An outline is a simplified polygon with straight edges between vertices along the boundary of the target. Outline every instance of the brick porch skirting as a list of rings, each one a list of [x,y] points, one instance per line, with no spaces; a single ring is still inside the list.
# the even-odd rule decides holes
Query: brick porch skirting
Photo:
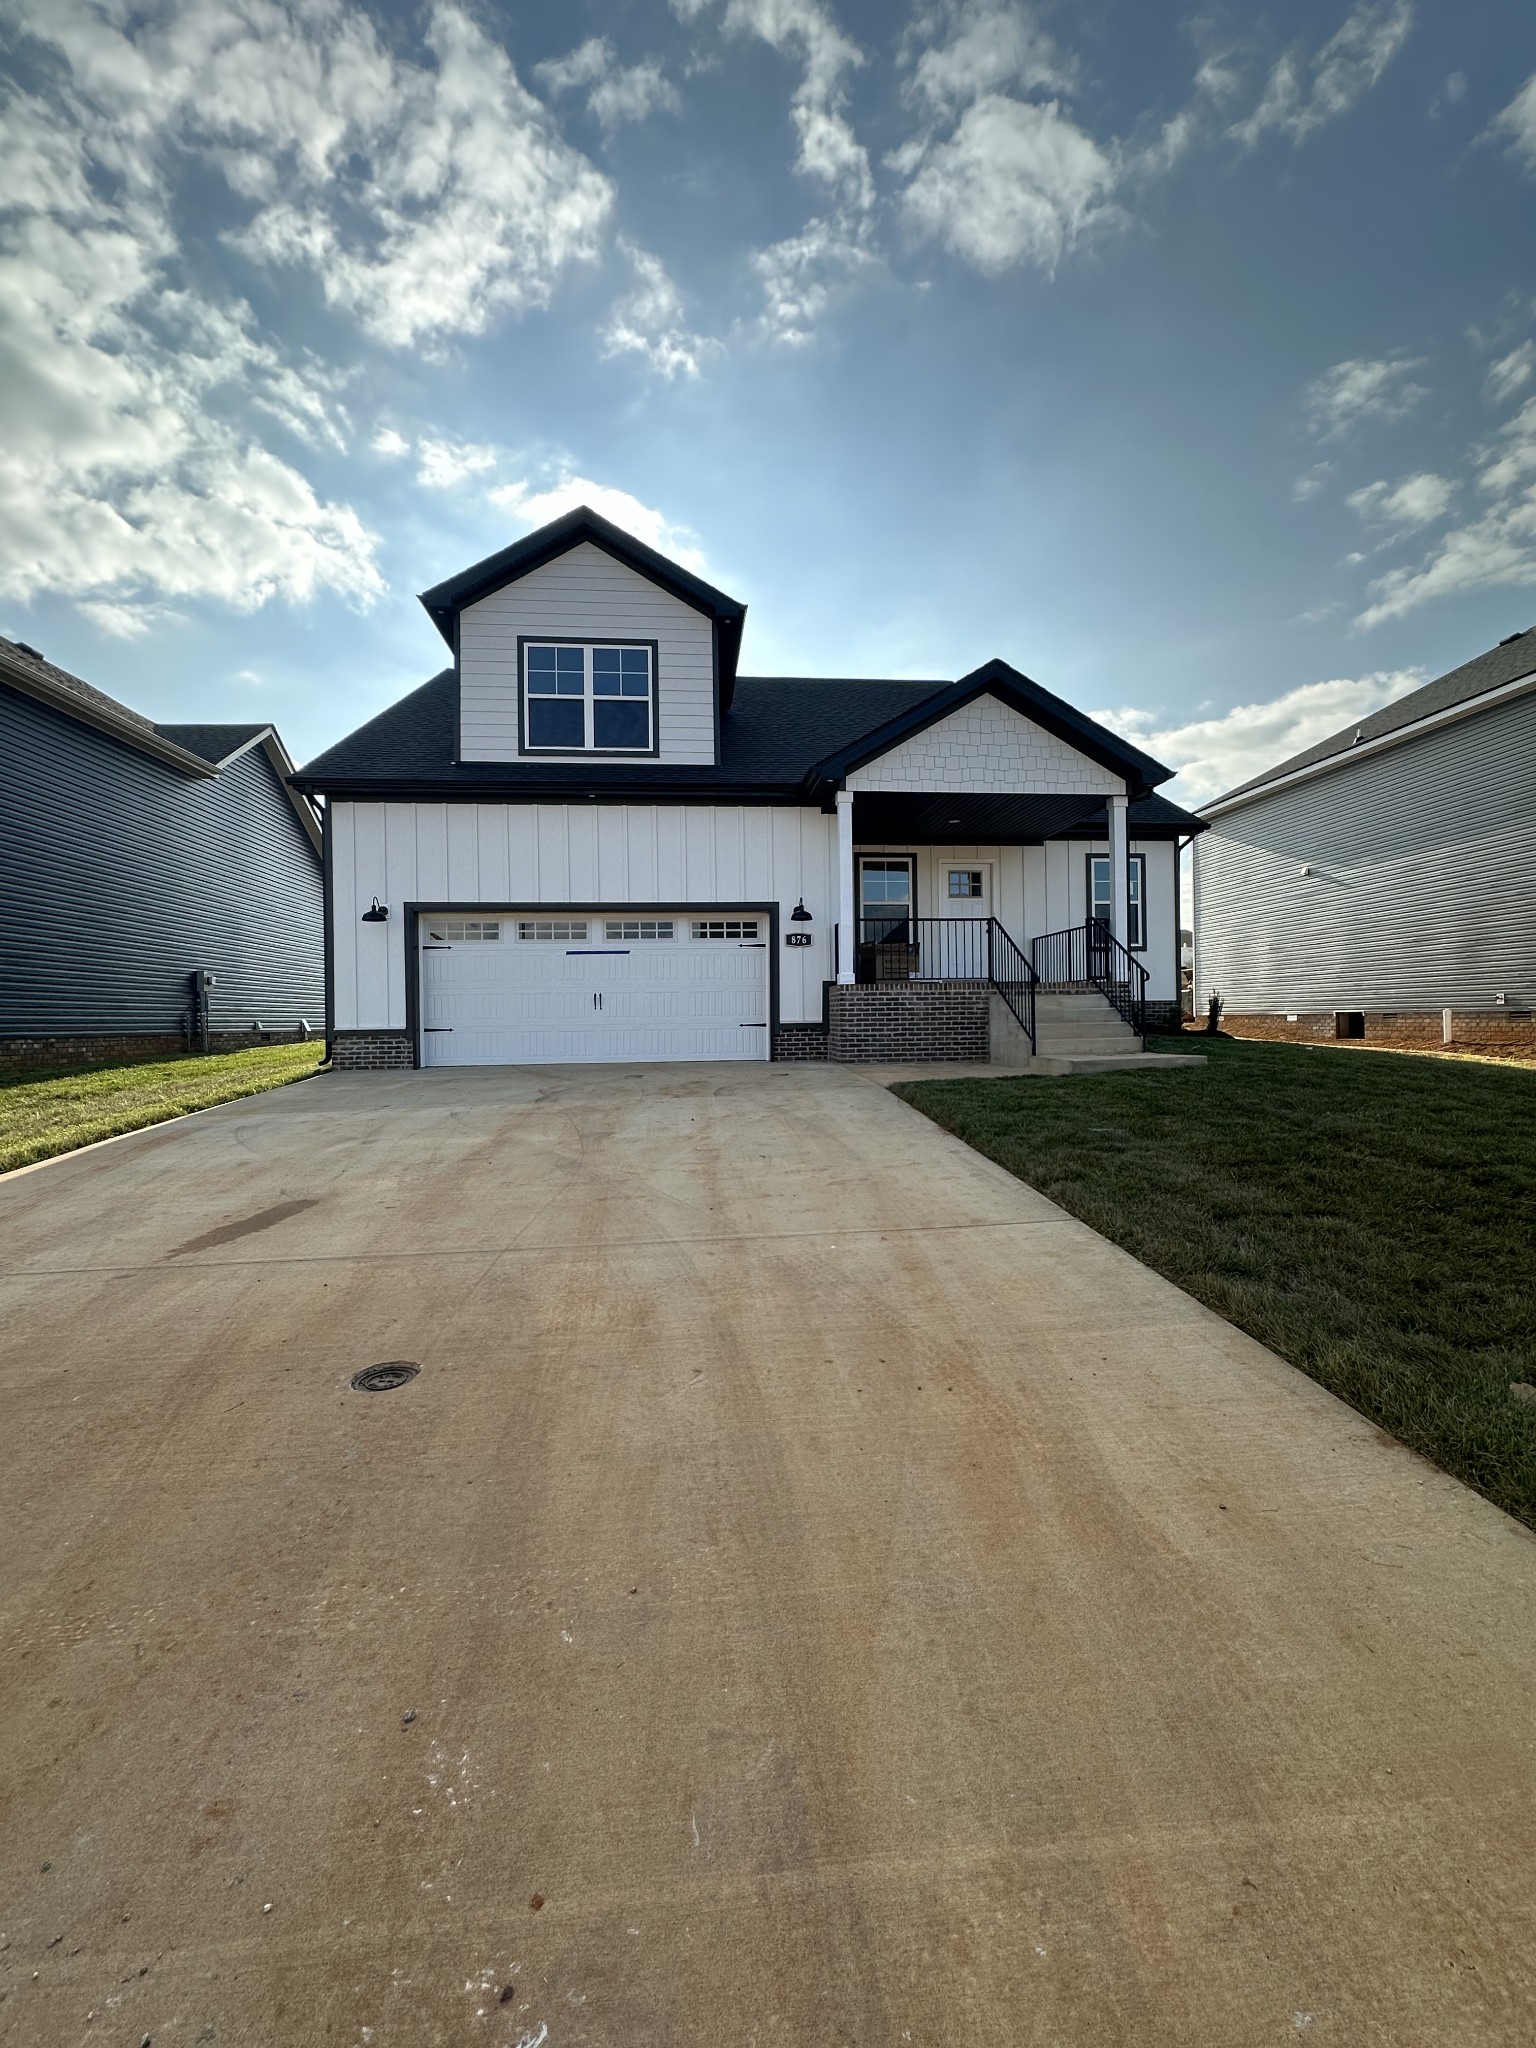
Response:
[[[903,983],[865,986],[833,986],[829,992],[829,1027],[826,1058],[843,1063],[986,1060],[990,1057],[989,988],[985,985],[945,983]]]
[[[823,1024],[781,1024],[775,1033],[772,1055],[774,1061],[827,1061],[828,1055],[829,1031]]]
[[[332,1041],[332,1065],[334,1070],[407,1070],[414,1067],[414,1049],[411,1034],[406,1030],[336,1031]]]

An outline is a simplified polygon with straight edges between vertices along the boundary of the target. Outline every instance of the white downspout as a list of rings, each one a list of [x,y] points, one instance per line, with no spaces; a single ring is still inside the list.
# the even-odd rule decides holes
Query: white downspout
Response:
[[[1128,797],[1124,794],[1111,795],[1108,800],[1108,812],[1112,934],[1122,947],[1129,948],[1128,827]]]
[[[855,980],[856,949],[853,829],[853,792],[840,788],[836,794],[839,889],[839,937],[837,981],[839,985],[853,985]]]

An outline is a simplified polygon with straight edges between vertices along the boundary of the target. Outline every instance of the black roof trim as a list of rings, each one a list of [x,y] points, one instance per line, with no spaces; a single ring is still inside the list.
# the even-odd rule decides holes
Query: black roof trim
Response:
[[[519,541],[422,593],[420,599],[450,647],[454,644],[453,619],[465,606],[537,569],[582,543],[591,543],[710,618],[739,625],[745,616],[746,605],[722,592],[583,505],[549,523]]]
[[[1131,797],[1141,796],[1174,772],[1078,711],[997,657],[815,765],[812,775],[818,782],[841,783],[854,771],[982,695],[991,694],[1068,745],[1126,780]]]

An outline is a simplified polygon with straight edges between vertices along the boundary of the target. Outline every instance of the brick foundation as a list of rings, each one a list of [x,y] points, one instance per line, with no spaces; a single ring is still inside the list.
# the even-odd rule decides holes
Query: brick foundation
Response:
[[[1148,1001],[1145,1005],[1145,1027],[1148,1032],[1177,1034],[1181,1029],[1184,1022],[1180,1002],[1174,1001]]]
[[[139,1061],[161,1060],[201,1054],[201,1046],[190,1041],[185,1030],[172,1033],[152,1033],[24,1038],[0,1038],[0,1074],[37,1073]],[[211,1032],[208,1051],[217,1054],[270,1044],[298,1042],[303,1035],[296,1030]]]
[[[337,1071],[386,1070],[409,1070],[415,1066],[413,1041],[407,1030],[337,1031],[332,1039],[332,1067]]]
[[[988,1060],[990,1049],[988,986],[934,983],[831,987],[829,994],[829,1027],[826,1058],[845,1063]]]
[[[1536,1017],[1529,1011],[1502,1008],[1487,1010],[1453,1010],[1450,1050],[1536,1051]],[[1237,1038],[1295,1042],[1334,1041],[1339,1035],[1338,1012],[1298,1013],[1294,1019],[1282,1014],[1223,1014],[1220,1028]],[[1443,1044],[1443,1023],[1440,1009],[1402,1012],[1363,1011],[1364,1019],[1364,1041],[1387,1045],[1438,1047]]]
[[[824,1024],[780,1024],[775,1035],[772,1057],[775,1061],[827,1061],[828,1055],[829,1031]]]

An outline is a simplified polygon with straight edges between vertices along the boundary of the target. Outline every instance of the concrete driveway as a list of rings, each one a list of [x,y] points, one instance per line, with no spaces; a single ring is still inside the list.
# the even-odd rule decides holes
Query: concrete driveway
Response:
[[[655,2048],[843,2044],[1527,2044],[1536,2037],[1536,1541],[1182,1295],[850,1070],[755,1066],[322,1077],[0,1183],[0,1352],[5,1430],[1,2036],[5,2042]],[[422,1372],[396,1393],[350,1392],[354,1370],[403,1357]]]

